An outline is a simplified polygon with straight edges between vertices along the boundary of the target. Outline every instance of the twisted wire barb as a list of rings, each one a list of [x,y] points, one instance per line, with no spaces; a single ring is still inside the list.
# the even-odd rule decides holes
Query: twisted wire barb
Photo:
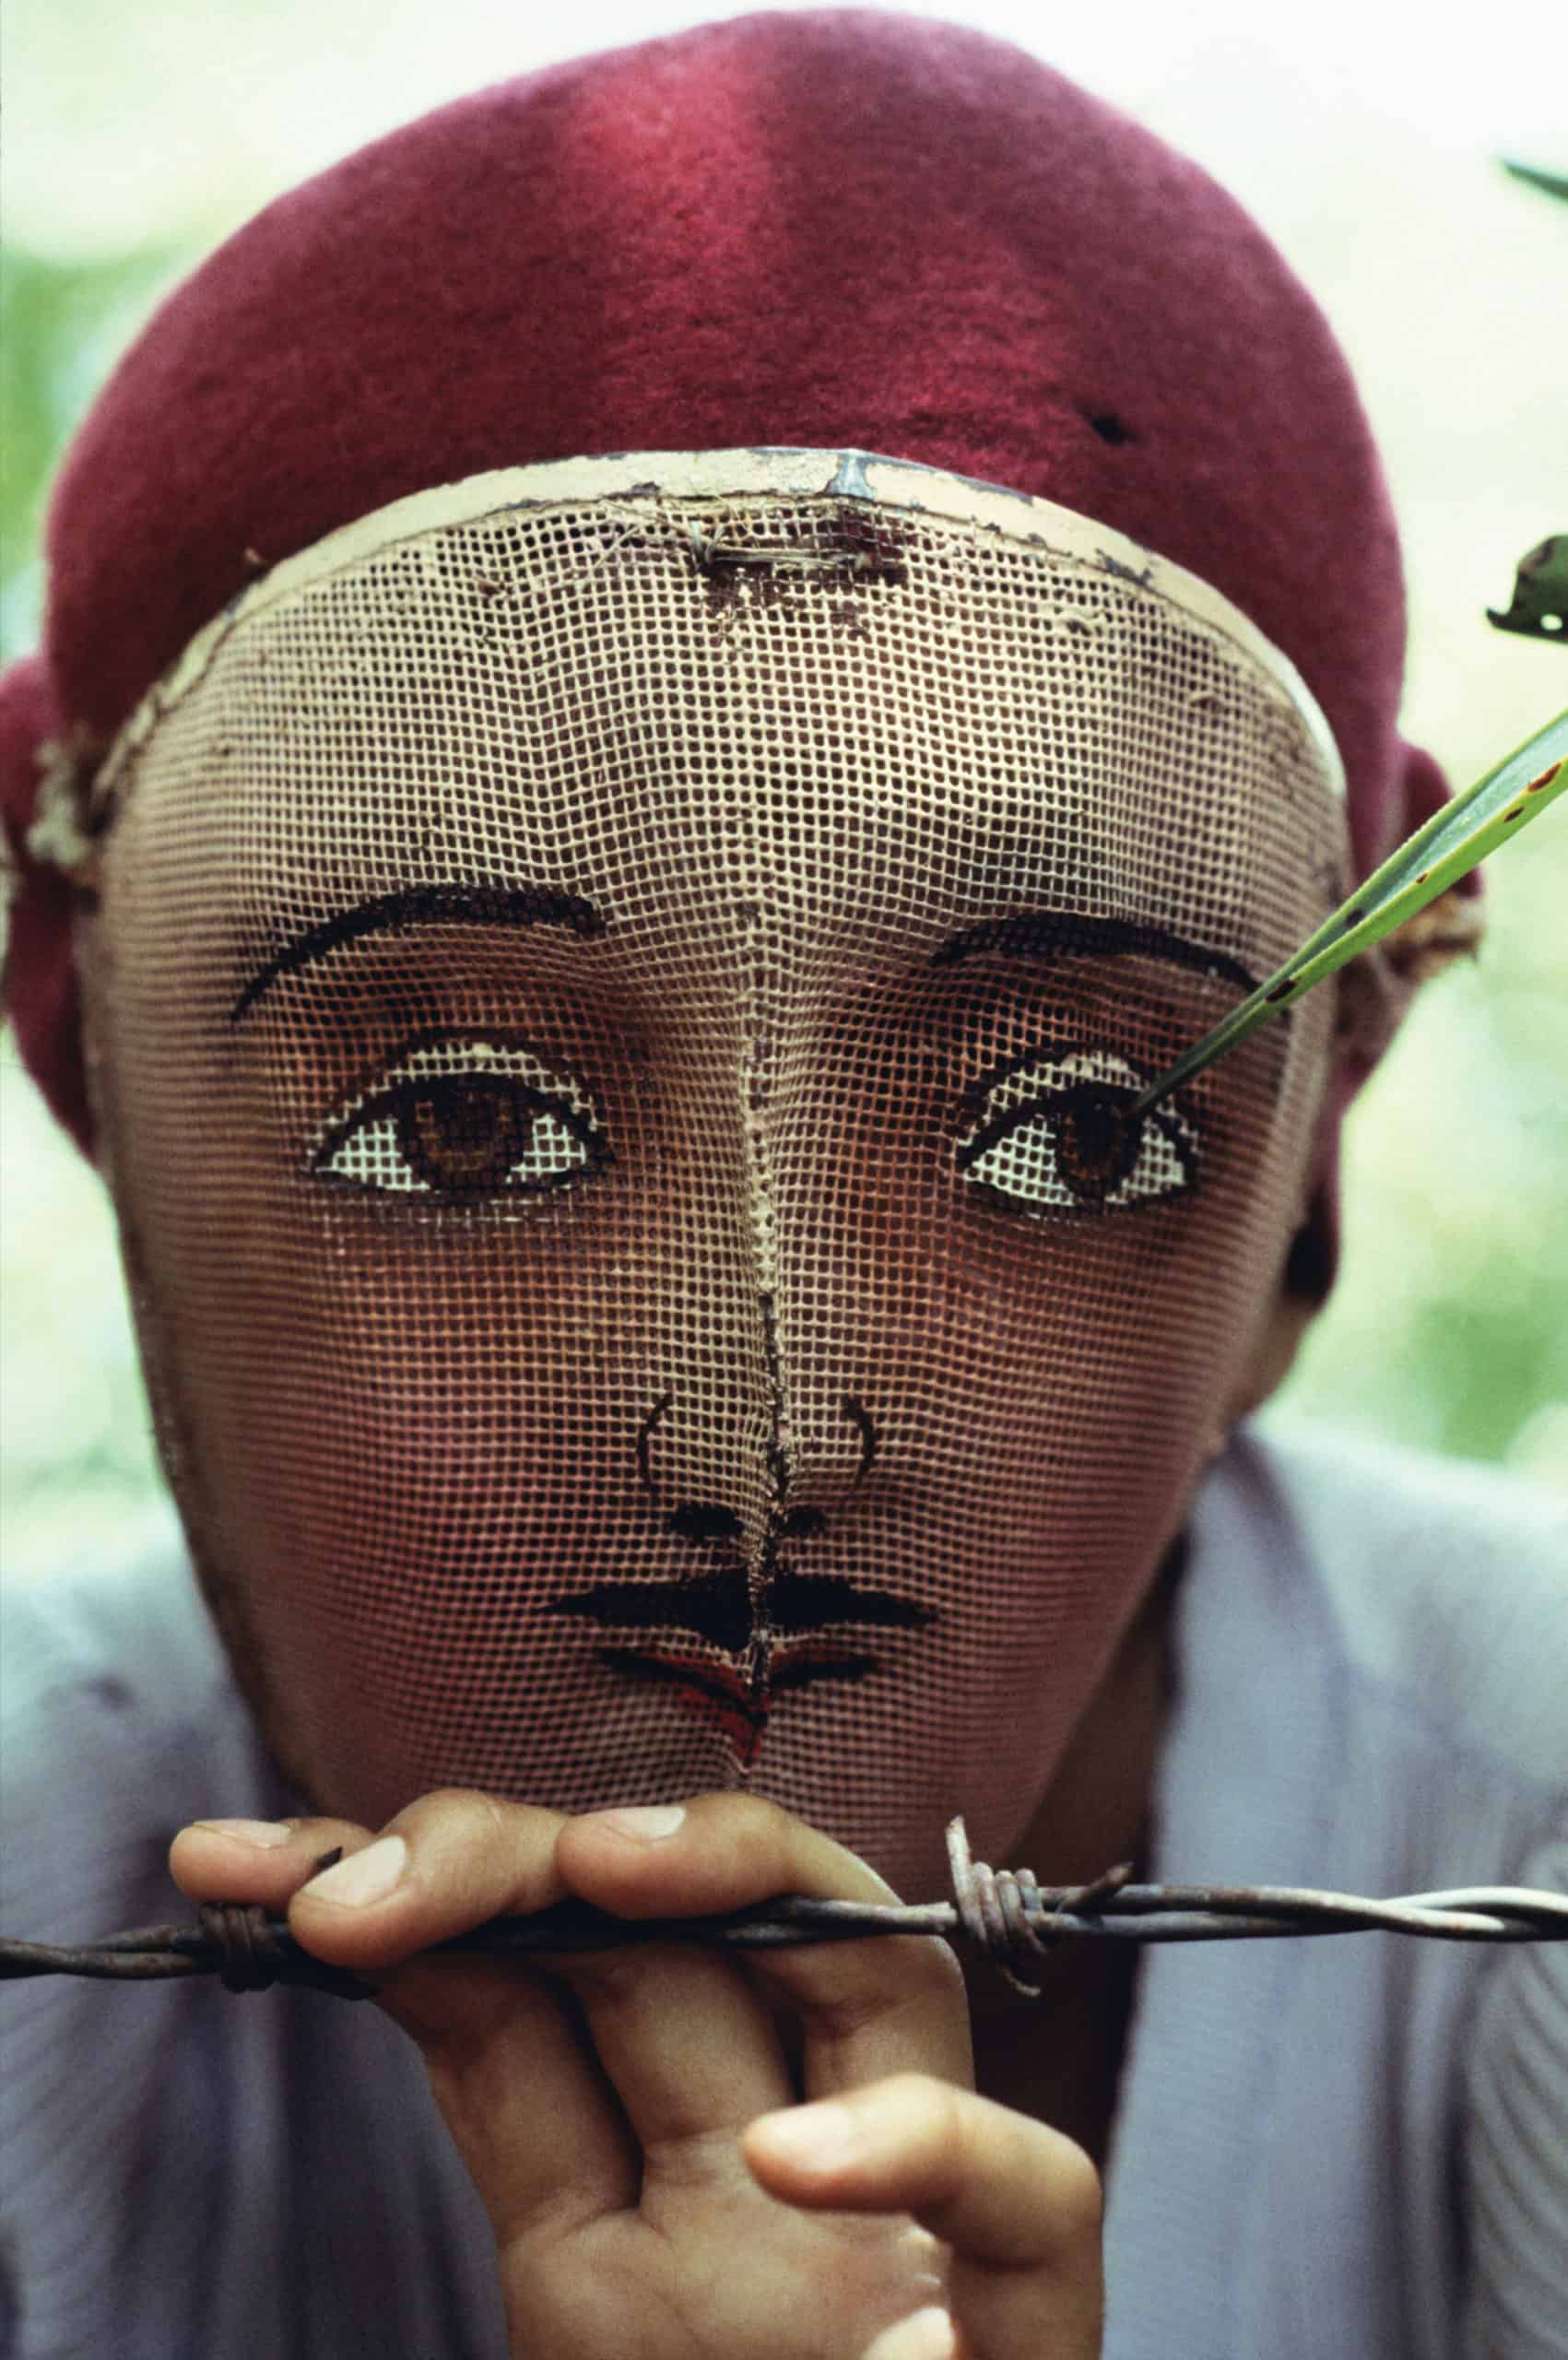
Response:
[[[961,1817],[946,1830],[954,1900],[917,1906],[881,1905],[786,1895],[709,1918],[625,1920],[572,1900],[526,1918],[501,1917],[436,1945],[420,1955],[535,1958],[663,1940],[744,1950],[898,1935],[936,1936],[976,1948],[1021,1989],[1037,1995],[1043,1965],[1060,1942],[1088,1939],[1155,1942],[1311,1937],[1375,1930],[1444,1940],[1503,1942],[1568,1940],[1568,1896],[1527,1888],[1471,1887],[1378,1900],[1293,1887],[1135,1884],[1129,1865],[1117,1866],[1085,1886],[1045,1887],[1026,1869],[996,1870],[973,1859]],[[217,1973],[229,1991],[264,1989],[276,1983],[313,1988],[352,2000],[374,1996],[377,1983],[314,1958],[260,1905],[203,1905],[197,1924],[153,1926],[112,1934],[80,1947],[61,1947],[0,1938],[0,1981],[60,1973],[118,1981],[159,1981]]]

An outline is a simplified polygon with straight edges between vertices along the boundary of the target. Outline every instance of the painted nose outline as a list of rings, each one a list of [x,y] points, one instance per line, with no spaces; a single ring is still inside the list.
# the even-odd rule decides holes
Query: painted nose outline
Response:
[[[599,1663],[635,1682],[666,1686],[679,1709],[724,1736],[740,1769],[749,1771],[758,1759],[774,1700],[783,1693],[828,1682],[861,1682],[882,1669],[878,1657],[823,1634],[851,1625],[914,1632],[937,1622],[937,1611],[913,1599],[855,1583],[843,1575],[802,1570],[779,1555],[784,1540],[808,1540],[830,1528],[829,1513],[815,1503],[786,1506],[787,1481],[770,1516],[755,1585],[742,1553],[747,1530],[743,1518],[722,1500],[684,1500],[663,1519],[665,1529],[707,1555],[703,1571],[673,1580],[605,1582],[555,1599],[550,1610],[621,1634],[621,1643],[598,1647]],[[844,1395],[839,1406],[861,1442],[852,1489],[862,1483],[877,1455],[877,1431],[869,1412],[855,1396]],[[655,1403],[639,1431],[636,1447],[639,1474],[651,1497],[659,1497],[651,1455],[654,1436],[674,1402],[667,1393]],[[678,1643],[680,1634],[718,1654],[704,1655]],[[671,1635],[650,1644],[655,1631]]]

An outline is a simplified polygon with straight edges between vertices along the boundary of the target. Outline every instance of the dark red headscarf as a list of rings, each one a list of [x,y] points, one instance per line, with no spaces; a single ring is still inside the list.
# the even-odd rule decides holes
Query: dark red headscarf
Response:
[[[557,67],[475,94],[378,141],[273,204],[223,245],[162,306],[112,377],[74,442],[50,507],[44,650],[0,679],[0,779],[6,833],[21,865],[7,991],[22,1053],[61,1119],[90,1146],[65,885],[25,854],[40,740],[66,733],[104,745],[188,639],[264,568],[401,495],[480,471],[583,454],[761,444],[867,447],[1041,495],[1106,523],[1220,588],[1294,660],[1329,717],[1349,774],[1354,859],[1363,874],[1445,791],[1434,764],[1397,738],[1405,614],[1397,543],[1383,475],[1347,365],[1318,307],[1243,210],[1195,164],[1025,53],[973,31],[875,10],[756,15]],[[1362,1076],[1350,1065],[1335,1111]]]

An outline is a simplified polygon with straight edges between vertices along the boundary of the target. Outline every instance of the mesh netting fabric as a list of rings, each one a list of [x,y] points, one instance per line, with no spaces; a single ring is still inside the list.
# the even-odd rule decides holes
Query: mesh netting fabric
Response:
[[[521,470],[400,502],[277,570],[203,634],[126,731],[99,782],[100,903],[82,941],[94,1074],[161,1445],[204,1583],[280,1760],[318,1804],[374,1823],[432,1786],[462,1784],[573,1811],[746,1783],[831,1831],[905,1887],[939,1874],[942,1823],[961,1809],[981,1852],[1012,1848],[1166,1546],[1274,1290],[1300,1207],[1330,1018],[1313,999],[1135,1127],[1121,1110],[1332,906],[1345,859],[1338,782],[1327,733],[1291,669],[1215,593],[1085,519],[917,468],[831,454],[713,454]]]

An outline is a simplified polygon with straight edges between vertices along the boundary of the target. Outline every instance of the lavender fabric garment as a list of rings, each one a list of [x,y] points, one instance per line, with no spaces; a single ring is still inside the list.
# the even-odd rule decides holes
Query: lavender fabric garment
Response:
[[[417,2050],[379,2010],[304,1991],[230,1996],[214,1979],[131,1989],[62,1978],[0,1990],[0,2353],[24,2360],[507,2360],[489,2224],[429,2095]],[[77,1585],[13,1583],[5,1615],[5,1874],[0,1923],[46,1941],[195,1917],[165,1870],[169,1838],[187,1818],[218,1813],[274,1818],[301,1807],[260,1744],[200,1602],[177,1540],[165,1552],[117,1575]]]
[[[1544,2360],[1568,2352],[1568,1947],[1502,1951],[1363,1937],[1153,1952],[1146,1959],[1108,2180],[1109,2360]],[[0,1994],[5,2129],[0,2218],[0,2336],[15,2360],[506,2360],[488,2224],[433,2108],[415,2051],[377,2011],[301,1992],[231,1998],[209,1983],[130,1990],[56,1978]],[[1173,1879],[1291,1882],[1383,1894],[1478,1882],[1568,1881],[1568,1521],[1560,1506],[1479,1470],[1253,1434],[1237,1441],[1198,1494],[1177,1634],[1178,1701],[1161,1764],[1156,1873]],[[163,1870],[169,1835],[190,1815],[276,1815],[296,1806],[250,1725],[173,1539],[166,1551],[124,1571],[68,1584],[13,1579],[6,1614],[6,1929],[56,1941],[190,1914]]]
[[[1379,1936],[1154,1951],[1147,1958],[1108,2189],[1109,2360],[1565,2360],[1568,2329],[1568,1946],[1503,1950]],[[1488,1470],[1327,1442],[1265,1440],[1240,1439],[1198,1497],[1179,1630],[1180,1695],[1161,1763],[1157,1874],[1172,1882],[1277,1882],[1386,1896],[1471,1884],[1568,1883],[1568,1513]]]

